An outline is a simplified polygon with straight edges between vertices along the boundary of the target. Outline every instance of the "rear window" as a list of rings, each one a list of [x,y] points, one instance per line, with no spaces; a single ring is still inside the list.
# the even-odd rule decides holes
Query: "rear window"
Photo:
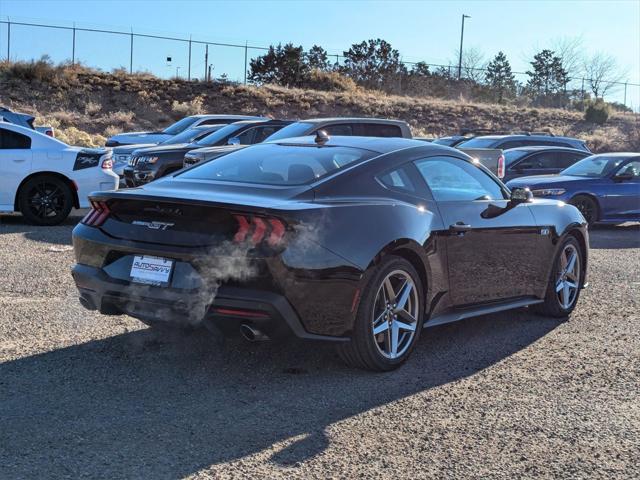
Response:
[[[348,147],[283,145],[277,144],[259,144],[254,146],[233,152],[207,163],[202,164],[179,175],[181,178],[203,180],[210,180],[273,185],[301,185],[309,183],[351,165],[372,157],[376,152]]]
[[[297,122],[289,125],[283,128],[269,137],[267,137],[265,141],[281,140],[281,139],[298,137],[307,135],[313,127],[314,123],[301,122]]]

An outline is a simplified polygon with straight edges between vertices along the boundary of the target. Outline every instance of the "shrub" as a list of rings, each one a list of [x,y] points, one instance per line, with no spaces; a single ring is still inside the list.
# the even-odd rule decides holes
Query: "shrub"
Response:
[[[198,96],[190,101],[180,102],[173,100],[171,109],[173,113],[177,115],[182,117],[186,116],[199,114],[203,112],[203,108],[204,100],[202,96]]]
[[[598,99],[587,107],[584,118],[588,122],[594,123],[600,125],[606,124],[610,114],[610,107],[602,100]]]
[[[306,77],[303,81],[303,87],[316,90],[333,91],[339,91],[344,92],[357,90],[357,85],[352,79],[334,71],[325,71],[313,69]]]

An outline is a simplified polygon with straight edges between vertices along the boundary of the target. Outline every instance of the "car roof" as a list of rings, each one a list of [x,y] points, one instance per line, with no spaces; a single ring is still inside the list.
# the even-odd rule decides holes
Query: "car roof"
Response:
[[[406,122],[399,120],[378,118],[356,117],[329,117],[325,118],[300,119],[299,122],[310,123],[329,123],[338,122],[343,123],[347,122],[354,123],[376,123],[389,124],[391,123],[401,125],[407,125]]]
[[[197,118],[209,118],[213,119],[217,118],[224,119],[233,119],[237,118],[238,120],[259,119],[266,119],[267,117],[247,115],[223,114],[198,114],[196,115],[192,115],[192,117]]]
[[[349,136],[330,136],[328,140],[319,146],[347,147],[356,148],[372,151],[381,154],[399,150],[404,148],[432,146],[434,148],[448,148],[438,145],[434,145],[424,141],[397,137],[371,137]],[[266,142],[283,145],[317,145],[315,141],[316,137],[312,135],[308,136],[296,137]]]
[[[233,122],[233,125],[243,125],[264,124],[281,124],[286,125],[295,122],[288,120],[266,119],[252,119],[250,120],[244,120]]]
[[[504,152],[513,151],[522,151],[529,152],[550,150],[555,151],[562,151],[579,153],[586,154],[590,154],[584,150],[574,148],[559,146],[554,146],[548,145],[546,146],[529,146],[517,147],[509,149],[505,149]]]
[[[595,154],[591,156],[606,157],[620,157],[629,158],[633,157],[640,156],[640,152],[613,152],[609,153],[605,153]]]
[[[529,139],[533,138],[540,139],[544,139],[553,141],[555,139],[569,140],[578,141],[583,141],[574,137],[556,136],[540,134],[505,134],[503,135],[487,135],[471,137],[470,139],[488,139],[492,140],[513,139]]]

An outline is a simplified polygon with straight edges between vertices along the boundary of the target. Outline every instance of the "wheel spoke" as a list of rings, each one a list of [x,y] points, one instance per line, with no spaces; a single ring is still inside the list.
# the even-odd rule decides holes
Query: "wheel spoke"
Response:
[[[404,308],[409,298],[409,297],[413,290],[413,283],[407,280],[400,291],[399,297],[395,303],[396,305],[396,312]]]
[[[577,257],[577,253],[574,251],[572,251],[568,260],[567,265],[565,269],[565,273],[568,272],[572,272],[574,269]]]
[[[374,322],[374,327],[373,331],[374,335],[377,335],[387,330],[388,328],[388,322],[387,322],[385,317],[386,311],[380,314]]]
[[[398,316],[403,318],[406,322],[408,322],[412,324],[416,324],[417,322],[413,315],[411,314],[407,311],[403,309],[397,312]]]
[[[390,278],[386,278],[388,279],[385,279],[384,284],[385,298],[387,303],[392,303],[395,298],[395,292],[391,283]]]
[[[395,320],[392,324],[397,325],[400,330],[411,331],[415,331],[416,327],[415,323],[407,323],[397,320]]]
[[[561,277],[557,282],[556,285],[556,292],[560,292],[564,287],[564,279],[563,281]]]
[[[395,358],[398,354],[399,332],[399,328],[397,322],[393,322],[391,326],[390,333],[390,349],[389,351],[391,358]]]

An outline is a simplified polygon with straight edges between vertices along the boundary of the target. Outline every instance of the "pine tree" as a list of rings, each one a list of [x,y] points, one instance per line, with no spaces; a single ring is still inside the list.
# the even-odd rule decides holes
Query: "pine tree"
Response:
[[[516,82],[509,62],[505,54],[501,50],[488,65],[485,80],[490,89],[497,93],[497,98],[499,103],[503,103],[503,98],[515,96],[516,90]]]
[[[317,45],[313,45],[306,55],[306,61],[310,69],[314,69],[324,71],[329,70],[329,66],[328,55],[325,49]]]
[[[266,54],[251,60],[250,67],[249,79],[252,83],[261,84],[271,83],[286,86],[301,86],[307,75],[309,67],[305,61],[304,51],[301,46],[296,47],[290,43],[283,46],[280,43],[277,47],[271,46]]]
[[[534,61],[530,62],[534,70],[526,72],[529,77],[527,85],[531,92],[538,101],[548,104],[550,99],[558,96],[558,94],[563,94],[569,81],[568,73],[564,68],[561,59],[551,50],[545,49],[534,56]]]

